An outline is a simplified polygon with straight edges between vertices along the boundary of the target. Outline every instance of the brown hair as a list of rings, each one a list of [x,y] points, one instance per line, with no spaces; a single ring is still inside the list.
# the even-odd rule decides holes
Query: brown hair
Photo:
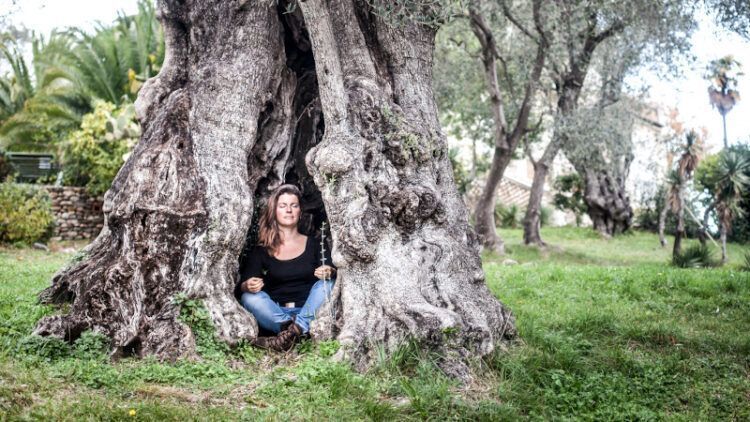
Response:
[[[281,244],[281,239],[279,227],[276,218],[276,210],[279,197],[283,194],[294,194],[301,203],[301,192],[296,186],[289,184],[283,184],[277,188],[270,196],[264,211],[260,218],[259,239],[258,244],[266,248],[269,254],[273,255]]]

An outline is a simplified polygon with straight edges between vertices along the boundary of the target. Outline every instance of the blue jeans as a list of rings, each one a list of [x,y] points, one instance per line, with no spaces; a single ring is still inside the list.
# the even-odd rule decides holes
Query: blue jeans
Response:
[[[259,326],[268,331],[279,333],[281,329],[281,325],[286,322],[291,320],[292,316],[296,315],[295,323],[301,327],[304,334],[309,331],[310,322],[315,319],[316,312],[330,295],[335,281],[330,281],[318,280],[312,287],[306,301],[302,307],[284,308],[272,300],[266,292],[262,291],[255,293],[243,293],[241,297],[241,302],[244,308],[253,314],[257,321]]]

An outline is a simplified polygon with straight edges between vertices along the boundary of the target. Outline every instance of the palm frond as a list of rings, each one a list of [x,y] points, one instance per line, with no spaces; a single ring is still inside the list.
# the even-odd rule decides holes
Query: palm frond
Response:
[[[706,246],[698,244],[694,244],[687,248],[681,253],[674,255],[672,259],[672,264],[677,267],[682,268],[699,268],[712,267],[717,265],[716,261],[713,255],[713,251]]]

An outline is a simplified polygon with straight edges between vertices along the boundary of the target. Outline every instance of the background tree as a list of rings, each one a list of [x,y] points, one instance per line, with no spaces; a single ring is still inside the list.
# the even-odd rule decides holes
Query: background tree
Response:
[[[454,19],[442,27],[436,37],[436,44],[434,66],[434,89],[442,126],[447,134],[457,139],[468,139],[470,143],[469,165],[467,169],[464,184],[468,185],[486,172],[490,162],[482,151],[484,145],[493,145],[492,115],[486,92],[486,86],[482,69],[476,65],[479,58],[478,52],[480,48],[478,42],[469,27],[467,19]],[[456,161],[462,147],[457,146],[453,148]],[[455,168],[457,162],[453,162]]]
[[[553,203],[556,208],[562,211],[569,211],[574,213],[576,225],[579,228],[582,222],[582,216],[587,212],[587,207],[584,198],[585,185],[579,174],[572,173],[567,175],[559,176],[555,179],[553,186],[556,192],[553,198]]]
[[[677,217],[677,224],[673,249],[673,256],[679,255],[682,251],[682,240],[685,236],[685,224],[684,220],[685,206],[685,192],[687,184],[690,179],[700,160],[701,151],[697,133],[694,131],[689,131],[685,137],[685,143],[681,154],[678,160],[675,172],[677,180],[673,187],[669,202],[673,211]]]
[[[467,376],[466,357],[490,353],[516,334],[512,317],[485,286],[477,240],[453,181],[445,138],[441,133],[432,92],[432,55],[437,24],[445,19],[443,9],[430,4],[410,5],[387,1],[311,0],[297,3],[264,3],[212,1],[160,2],[158,7],[166,42],[166,60],[160,72],[140,89],[135,108],[144,134],[104,197],[105,228],[85,251],[85,257],[57,274],[41,299],[50,303],[72,302],[68,313],[43,318],[35,333],[74,339],[88,328],[108,335],[116,355],[155,355],[168,358],[193,354],[196,346],[190,329],[180,321],[175,295],[200,300],[210,315],[218,336],[229,343],[257,336],[257,324],[233,296],[240,254],[252,219],[256,195],[262,197],[281,182],[295,182],[302,186],[303,201],[315,222],[329,219],[333,243],[332,258],[340,270],[332,299],[311,328],[314,339],[337,339],[341,345],[338,357],[351,359],[359,369],[366,368],[380,352],[392,353],[409,337],[440,353],[442,369],[455,376]]]
[[[750,2],[742,0],[705,0],[704,2],[710,11],[716,18],[719,23],[728,29],[733,31],[747,39],[750,39]]]
[[[594,53],[601,43],[618,34],[639,15],[649,8],[637,7],[633,8],[634,3],[616,3],[584,2],[557,3],[546,8],[548,19],[534,27],[535,37],[546,39],[551,49],[551,57],[547,67],[554,85],[554,90],[557,97],[552,138],[539,159],[533,160],[534,174],[529,201],[524,219],[524,243],[530,244],[544,245],[540,233],[540,221],[541,203],[544,186],[549,168],[556,155],[566,142],[567,136],[561,129],[565,121],[571,117],[577,108],[579,99]],[[514,24],[521,21],[514,17]]]
[[[548,42],[545,37],[530,37],[536,47],[536,51],[530,75],[523,83],[524,93],[511,127],[506,117],[505,101],[498,79],[498,61],[503,60],[495,40],[495,36],[484,15],[492,12],[496,9],[485,9],[483,2],[479,1],[469,8],[469,18],[471,27],[481,46],[481,55],[494,123],[494,149],[492,161],[485,183],[474,211],[475,227],[482,240],[484,247],[504,254],[504,243],[497,234],[494,215],[497,187],[521,140],[527,131],[534,97],[542,72],[548,51]],[[531,15],[535,26],[540,27],[544,18],[541,0],[534,0],[531,5]],[[501,0],[503,12],[506,18],[512,17],[509,6]],[[528,29],[521,28],[524,34],[531,35]]]
[[[727,262],[727,252],[726,247],[727,235],[732,226],[734,219],[745,217],[745,211],[741,205],[744,196],[750,188],[750,158],[738,151],[728,149],[723,151],[718,155],[716,160],[710,160],[707,166],[701,166],[700,184],[709,191],[712,200],[708,208],[716,211],[720,234],[722,254],[722,264]]]
[[[632,137],[635,116],[639,113],[637,101],[622,97],[625,76],[637,61],[637,53],[642,46],[628,36],[613,38],[603,49],[597,68],[601,81],[597,102],[591,106],[582,106],[566,120],[561,130],[570,141],[563,146],[565,155],[581,176],[584,185],[583,198],[586,205],[585,210],[589,216],[595,230],[607,237],[621,233],[631,227],[633,212],[624,186],[634,157]]]
[[[66,79],[66,73],[58,66],[60,54],[72,48],[72,40],[64,34],[53,32],[47,40],[35,34],[32,38],[32,61],[28,64],[15,42],[0,47],[3,57],[10,66],[10,74],[0,78],[0,146],[10,150],[43,150],[60,138],[66,132],[77,126],[80,121],[80,114],[87,106],[85,99],[76,93]]]
[[[658,221],[658,233],[661,247],[666,247],[667,243],[665,235],[665,231],[668,213],[670,210],[677,216],[680,208],[682,204],[681,199],[681,180],[677,170],[671,169],[668,173],[665,183],[666,191],[666,196],[661,208]],[[679,217],[675,224],[675,231],[679,223]]]
[[[732,56],[727,56],[710,62],[708,69],[708,77],[712,84],[708,89],[709,99],[711,103],[719,112],[722,117],[724,141],[725,150],[728,146],[726,122],[726,115],[734,106],[740,97],[737,87],[738,82],[737,77],[743,74],[740,72],[741,66]]]
[[[595,53],[602,44],[634,28],[647,28],[655,34],[654,40],[670,39],[669,44],[653,43],[653,48],[659,50],[666,45],[670,49],[676,46],[682,48],[686,46],[687,35],[692,27],[692,6],[686,2],[669,0],[663,1],[646,0],[634,2],[568,2],[556,4],[557,11],[549,13],[547,37],[552,40],[553,52],[548,67],[554,84],[557,101],[551,140],[538,160],[533,160],[535,172],[529,202],[524,220],[524,243],[544,245],[540,233],[539,218],[544,185],[549,168],[559,150],[570,142],[574,142],[566,128],[574,117],[579,104],[579,100]]]

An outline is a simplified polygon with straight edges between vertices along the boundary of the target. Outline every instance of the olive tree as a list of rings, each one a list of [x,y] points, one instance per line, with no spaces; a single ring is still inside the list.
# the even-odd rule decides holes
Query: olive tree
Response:
[[[135,106],[144,134],[104,197],[105,227],[81,259],[58,273],[40,298],[49,303],[71,302],[66,313],[43,318],[35,333],[73,339],[89,328],[108,335],[115,355],[153,355],[170,359],[195,353],[193,332],[180,320],[178,295],[202,301],[220,338],[229,343],[257,337],[257,323],[233,296],[240,256],[258,199],[282,182],[296,182],[302,187],[304,204],[314,220],[330,222],[333,262],[340,268],[332,297],[311,329],[313,339],[336,339],[342,344],[337,357],[351,360],[358,369],[365,369],[380,351],[392,352],[408,337],[442,354],[441,366],[451,375],[467,376],[466,358],[488,354],[515,336],[513,315],[487,289],[481,265],[478,239],[468,222],[468,214],[454,183],[446,143],[440,128],[432,90],[432,56],[437,25],[444,20],[444,9],[434,3],[351,0],[261,1],[160,0],[157,7],[166,42],[166,57],[160,73],[142,86]]]

